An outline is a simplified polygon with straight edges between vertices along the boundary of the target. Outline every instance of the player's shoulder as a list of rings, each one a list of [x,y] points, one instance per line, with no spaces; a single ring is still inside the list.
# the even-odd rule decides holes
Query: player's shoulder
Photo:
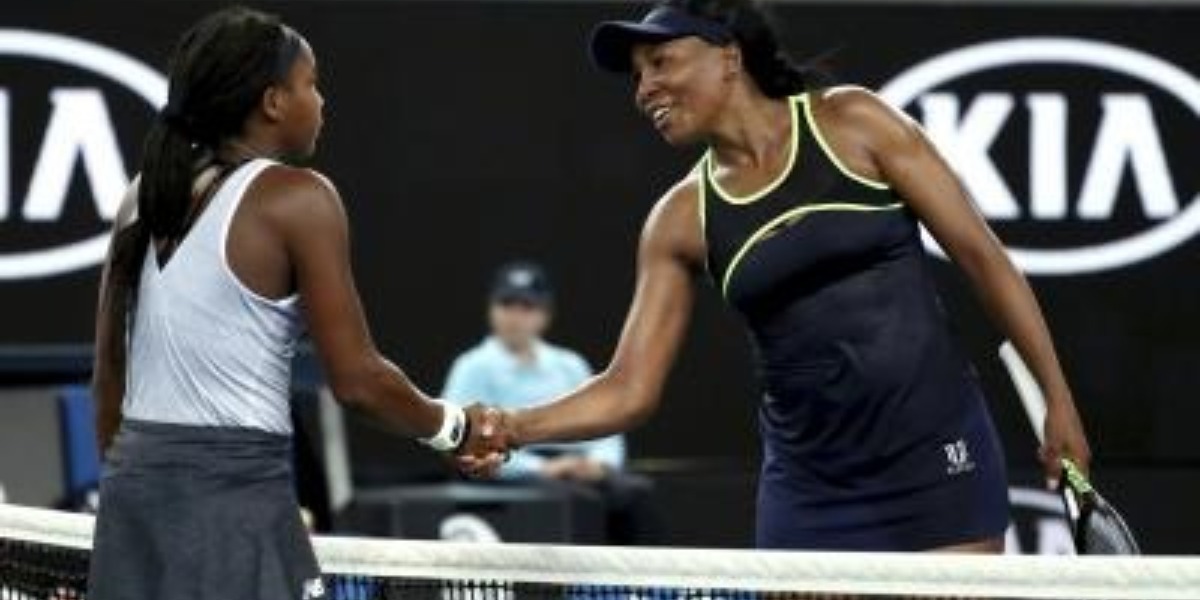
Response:
[[[656,205],[655,209],[665,211],[687,209],[695,210],[702,191],[703,169],[706,159],[702,157],[695,165],[662,194]]]
[[[810,95],[813,109],[821,125],[825,127],[852,128],[863,133],[873,133],[887,135],[901,134],[910,124],[910,120],[900,111],[875,92],[865,87],[854,85],[840,85],[814,90]]]
[[[699,217],[702,188],[702,168],[705,160],[701,159],[696,165],[662,194],[656,202],[651,210],[647,220],[647,229],[652,230],[658,228],[669,228],[679,224],[691,224],[696,223]]]
[[[814,108],[828,114],[838,116],[848,116],[868,114],[882,109],[888,105],[878,94],[868,88],[857,85],[836,85],[812,90],[808,95]]]
[[[134,175],[123,196],[118,209],[114,222],[115,229],[119,231],[124,229],[128,226],[136,221],[138,217],[138,206],[142,176],[140,172]]]
[[[693,266],[698,266],[703,262],[704,242],[702,231],[703,216],[702,195],[702,162],[671,186],[657,201],[647,217],[642,234],[642,247],[650,251],[668,254],[681,259]]]
[[[285,227],[309,234],[323,226],[343,227],[346,221],[345,208],[336,187],[330,179],[316,170],[280,164],[273,164],[263,169],[247,192],[247,200],[256,204],[272,221]]]
[[[310,168],[297,167],[279,163],[268,165],[257,178],[256,186],[260,191],[270,194],[286,194],[291,197],[304,198],[315,201],[331,201],[340,200],[336,187],[330,179],[322,173]]]

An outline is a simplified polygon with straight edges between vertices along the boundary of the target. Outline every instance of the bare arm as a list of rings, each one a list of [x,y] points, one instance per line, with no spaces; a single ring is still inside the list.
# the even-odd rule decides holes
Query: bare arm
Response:
[[[412,384],[404,373],[379,353],[370,335],[352,274],[348,223],[340,196],[327,180],[311,171],[277,167],[263,174],[260,186],[273,208],[270,217],[286,248],[311,335],[315,342],[334,395],[346,405],[369,413],[382,420],[387,427],[408,436],[429,437],[438,430],[442,419],[442,409]]]
[[[134,219],[138,183],[135,179],[123,199],[116,218],[108,254],[102,270],[95,320],[94,359],[91,389],[96,405],[96,427],[97,441],[101,457],[105,454],[119,428],[122,416],[121,407],[125,393],[126,357],[127,305],[129,286],[133,283],[126,279],[126,274],[117,272],[117,263],[134,259],[134,245],[138,242],[132,239],[130,226]],[[131,269],[139,269],[141,264],[134,264]]]
[[[703,262],[704,253],[694,184],[684,183],[668,193],[649,216],[640,240],[636,289],[618,346],[607,369],[572,393],[551,404],[518,412],[510,419],[512,442],[517,445],[548,441],[567,441],[600,437],[630,429],[647,419],[658,406],[662,389],[683,337],[694,299],[694,277]]]
[[[1043,453],[1049,471],[1057,473],[1057,455],[1071,456],[1085,468],[1091,456],[1070,390],[1059,363],[1048,329],[1032,290],[976,208],[958,177],[916,123],[867,91],[850,88],[832,92],[820,103],[822,120],[834,126],[825,128],[835,147],[862,174],[886,181],[902,196],[952,260],[966,273],[988,313],[1003,334],[1009,338],[1032,370],[1048,401],[1047,438]]]

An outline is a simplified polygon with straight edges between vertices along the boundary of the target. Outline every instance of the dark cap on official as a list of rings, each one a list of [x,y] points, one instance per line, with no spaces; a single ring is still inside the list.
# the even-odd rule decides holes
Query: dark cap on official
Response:
[[[492,303],[525,302],[546,308],[553,303],[553,291],[548,277],[544,269],[538,264],[526,261],[519,261],[504,265],[497,271],[490,296]]]
[[[692,14],[684,9],[672,6],[660,6],[653,9],[640,21],[608,21],[600,23],[592,31],[590,45],[591,60],[599,67],[608,71],[622,73],[631,71],[631,54],[633,46],[639,43],[659,43],[681,38],[696,36],[713,45],[725,45],[735,41],[733,34],[724,24]]]

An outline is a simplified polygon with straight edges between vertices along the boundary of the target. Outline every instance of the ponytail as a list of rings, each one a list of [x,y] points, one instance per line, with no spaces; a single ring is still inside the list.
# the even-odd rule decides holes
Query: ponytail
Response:
[[[302,39],[275,16],[235,6],[210,14],[186,32],[173,52],[170,64],[169,100],[144,137],[137,198],[137,217],[113,234],[106,297],[111,323],[124,324],[127,331],[136,303],[141,271],[154,240],[180,241],[190,222],[195,174],[216,159],[217,149],[223,142],[239,134],[268,87],[281,81],[297,56]]]
[[[181,235],[190,202],[193,172],[197,161],[197,147],[183,132],[167,123],[166,117],[160,115],[152,125],[143,142],[143,157],[137,191],[137,214],[128,224],[118,223],[111,246],[108,275],[108,286],[104,293],[110,322],[125,325],[120,330],[129,330],[131,317],[135,311],[141,272],[153,238],[174,239]]]
[[[743,53],[744,67],[764,95],[773,98],[782,98],[805,91],[810,87],[811,77],[807,70],[797,65],[784,51],[777,49],[772,53]]]
[[[154,239],[176,239],[182,235],[191,199],[194,173],[201,156],[200,147],[189,135],[180,117],[173,114],[173,108],[168,106],[151,127],[143,143],[143,157],[141,165],[141,180],[138,198],[138,221]]]

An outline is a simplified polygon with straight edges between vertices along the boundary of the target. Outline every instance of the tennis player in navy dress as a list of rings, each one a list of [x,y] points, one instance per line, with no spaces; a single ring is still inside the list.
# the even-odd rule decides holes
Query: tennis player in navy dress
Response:
[[[707,279],[742,318],[752,334],[764,393],[759,415],[764,457],[759,484],[757,543],[762,548],[913,551],[920,550],[999,552],[1009,519],[1004,459],[976,375],[950,334],[922,246],[919,225],[924,224],[969,277],[999,328],[1019,349],[1050,401],[1043,452],[1048,476],[1057,477],[1055,456],[1088,462],[1088,444],[1034,295],[977,212],[961,184],[917,126],[864,88],[815,86],[811,74],[790,64],[762,13],[752,3],[734,0],[674,0],[657,5],[642,21],[601,23],[592,36],[592,54],[599,67],[634,75],[637,105],[671,145],[707,144],[708,148],[696,167],[657,204],[648,219],[641,241],[637,290],[618,348],[607,370],[555,404],[496,417],[492,434],[512,445],[604,435],[631,428],[652,414],[688,319],[696,280]],[[469,473],[488,469],[465,458],[460,463]]]

